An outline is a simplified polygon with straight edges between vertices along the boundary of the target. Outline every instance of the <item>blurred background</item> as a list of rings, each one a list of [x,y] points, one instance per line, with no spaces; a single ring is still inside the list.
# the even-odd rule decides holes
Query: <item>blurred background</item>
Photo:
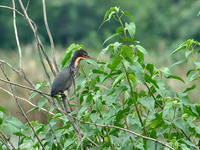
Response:
[[[136,40],[140,41],[149,53],[147,61],[154,63],[159,67],[168,66],[178,59],[179,56],[169,58],[168,54],[176,48],[183,42],[189,38],[200,41],[200,16],[198,16],[200,9],[200,0],[114,0],[52,0],[50,1],[46,1],[48,22],[56,47],[56,56],[59,64],[60,63],[65,49],[72,42],[85,45],[94,57],[101,49],[105,47],[102,43],[107,38],[115,32],[115,29],[118,25],[115,21],[105,24],[98,30],[105,13],[110,7],[117,6],[129,12],[134,17],[136,26]],[[36,50],[35,40],[29,26],[22,16],[17,15],[17,25],[19,37],[23,52],[23,62],[25,71],[30,79],[34,82],[44,80],[43,72]],[[7,61],[14,66],[18,68],[18,58],[17,47],[14,33],[12,11],[6,9],[0,8],[0,58]],[[30,17],[35,21],[38,26],[38,32],[41,39],[45,46],[45,48],[50,54],[50,46],[43,19],[42,4],[42,0],[23,0],[23,3],[28,5],[27,10]],[[13,99],[7,94],[0,89],[0,105],[12,111],[10,113],[17,115],[18,111],[15,104],[13,104]],[[181,65],[174,70],[175,74],[182,74],[187,66]],[[23,84],[16,74],[12,74],[8,69],[8,74],[11,76],[11,80]],[[1,0],[0,5],[4,5],[12,7],[11,1],[7,0]],[[44,118],[38,117],[38,114],[31,113],[33,119],[44,120]],[[181,84],[177,84],[172,81],[170,84],[175,88],[181,88]],[[21,95],[27,97],[26,93],[20,89]],[[193,94],[195,103],[198,95]],[[21,10],[18,4],[16,8],[21,11]]]

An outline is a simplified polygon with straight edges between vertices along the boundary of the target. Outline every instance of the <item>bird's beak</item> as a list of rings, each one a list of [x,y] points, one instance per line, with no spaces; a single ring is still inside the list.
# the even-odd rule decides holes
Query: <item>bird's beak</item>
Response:
[[[85,56],[84,57],[84,58],[89,59],[96,61],[98,61],[96,59],[91,57],[87,55]]]

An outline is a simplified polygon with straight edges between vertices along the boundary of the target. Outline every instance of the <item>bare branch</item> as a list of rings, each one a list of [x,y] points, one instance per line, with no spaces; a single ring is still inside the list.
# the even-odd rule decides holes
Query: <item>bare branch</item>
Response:
[[[43,11],[44,21],[47,33],[50,41],[52,53],[53,61],[55,67],[57,72],[59,72],[57,62],[56,64],[55,50],[53,38],[50,31],[48,24],[46,12],[46,7],[45,0],[42,0],[43,7]]]

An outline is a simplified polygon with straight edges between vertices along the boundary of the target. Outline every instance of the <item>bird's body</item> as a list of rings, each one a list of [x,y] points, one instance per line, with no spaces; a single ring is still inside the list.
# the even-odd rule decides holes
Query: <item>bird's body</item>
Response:
[[[51,96],[53,97],[60,93],[62,93],[66,90],[69,90],[72,84],[74,79],[78,72],[80,67],[80,61],[85,58],[92,59],[94,58],[89,57],[86,51],[82,50],[79,50],[75,52],[71,60],[71,61],[70,65],[64,68],[61,72],[57,74],[52,84],[51,92]]]
[[[73,78],[72,74],[71,73],[70,74],[71,70],[70,66],[65,67],[59,74],[58,72],[58,74],[55,78],[53,82],[51,92],[51,96],[53,97],[57,94],[69,89],[72,84]]]

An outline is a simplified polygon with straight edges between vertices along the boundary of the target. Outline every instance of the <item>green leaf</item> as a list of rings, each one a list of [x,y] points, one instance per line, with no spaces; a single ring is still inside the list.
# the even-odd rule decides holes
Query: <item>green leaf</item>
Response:
[[[115,37],[119,36],[121,34],[117,33],[115,34],[114,34],[108,37],[103,43],[103,45],[110,40]]]
[[[194,62],[194,63],[199,70],[200,68],[200,62],[196,62],[198,61]]]
[[[4,107],[0,106],[0,112],[6,113],[6,109]]]
[[[42,99],[38,101],[38,105],[39,111],[48,101],[46,99]]]
[[[145,76],[144,71],[142,67],[138,62],[133,62],[135,63],[131,64],[130,68],[131,66],[131,71],[132,69],[138,79],[138,81],[142,82],[142,84],[145,80]]]
[[[189,127],[188,123],[181,118],[176,118],[173,122],[176,126],[178,128],[184,130],[182,131],[187,131],[188,126]]]
[[[152,64],[148,64],[147,63],[146,68],[149,72],[151,75],[152,77],[154,73],[154,65]]]
[[[37,90],[42,86],[44,82],[36,82],[35,89]]]
[[[185,57],[188,58],[192,53],[192,51],[190,50],[186,50],[185,53]]]
[[[113,88],[120,82],[121,82],[121,80],[125,78],[125,74],[123,73],[119,75],[115,80],[112,85],[112,89]]]
[[[176,79],[184,83],[186,82],[180,77],[175,75],[169,75],[165,77],[167,78],[170,79],[168,78],[172,79]]]
[[[130,18],[133,23],[134,21],[134,19],[128,11],[124,11],[124,15],[128,17],[129,17],[129,20]]]
[[[36,106],[26,112],[27,114],[31,112],[39,109],[39,108],[40,107]]]
[[[134,89],[136,87],[136,83],[137,83],[135,75],[131,73],[129,73],[128,76],[129,78],[132,82]]]
[[[112,64],[107,66],[112,70],[110,71],[114,71],[120,63],[121,62],[121,58],[119,56],[115,56],[112,60]]]
[[[32,92],[30,96],[29,95],[29,100],[30,100],[36,96],[37,95],[39,94],[36,92]]]
[[[145,48],[140,45],[136,45],[136,48],[145,55],[147,54],[147,52]]]
[[[121,54],[127,61],[128,61],[132,63],[133,60],[132,55],[133,57],[133,52],[131,48],[125,45],[123,47],[122,45]]]
[[[171,68],[177,65],[181,64],[185,62],[185,60],[181,60],[176,62],[170,66]]]
[[[167,75],[171,74],[169,68],[165,67],[163,68],[161,68],[160,71]]]
[[[119,8],[117,7],[112,7],[108,10],[107,10],[104,16],[104,18],[98,29],[98,32],[102,26],[105,22],[110,21],[116,12],[119,12]]]
[[[170,55],[172,55],[182,50],[186,49],[186,47],[185,43],[182,43],[178,48],[173,51]]]
[[[12,116],[6,116],[3,121],[2,125],[1,126],[1,130],[4,131],[5,134],[14,134],[12,133],[20,132],[20,129],[24,128],[24,124],[16,118]]]
[[[193,85],[185,89],[183,93],[185,93],[192,90],[196,88],[196,85],[194,83]]]
[[[151,97],[143,97],[138,99],[141,104],[150,111],[154,110],[155,100]]]
[[[187,77],[187,81],[190,82],[195,80],[196,78],[197,72],[192,69],[188,71],[186,75]]]
[[[173,115],[174,117],[174,113],[173,104],[174,103],[170,102],[166,104],[163,110],[163,114],[162,117],[163,119],[172,121],[174,119]]]
[[[130,22],[129,24],[127,23],[125,23],[125,29],[127,29],[130,36],[133,41],[134,39],[136,28],[136,27],[134,22]]]

